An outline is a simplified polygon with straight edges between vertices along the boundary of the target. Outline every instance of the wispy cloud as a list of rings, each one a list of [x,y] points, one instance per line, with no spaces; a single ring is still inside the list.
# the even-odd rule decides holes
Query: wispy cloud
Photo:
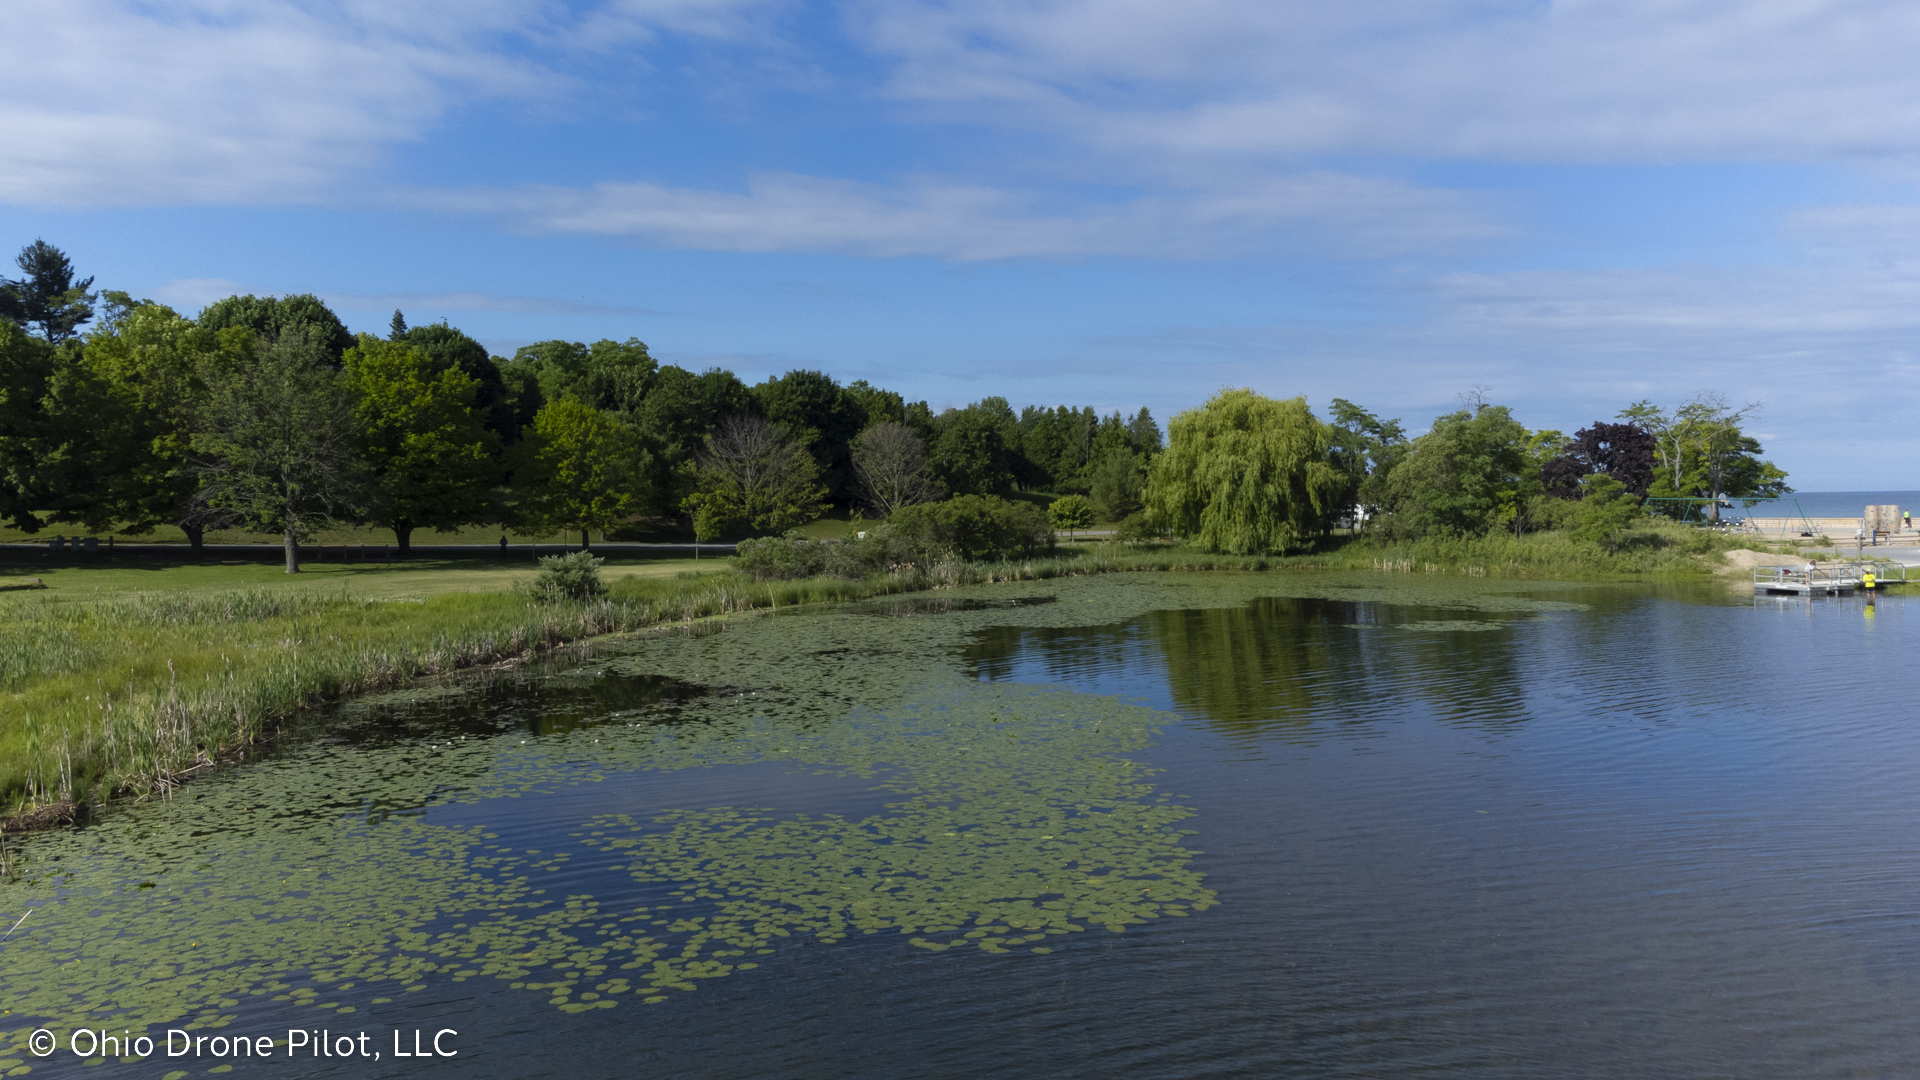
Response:
[[[678,188],[640,182],[606,183],[583,189],[553,188],[435,193],[433,204],[494,214],[527,231],[624,237],[674,247],[750,252],[828,252],[880,257],[916,255],[963,260],[1110,255],[1195,258],[1251,253],[1279,243],[1371,255],[1458,247],[1500,237],[1506,231],[1481,200],[1469,194],[1335,173],[1308,173],[1142,195],[1127,201],[1052,205],[1036,194],[929,180],[889,186],[784,174],[755,175],[744,193]]]
[[[1909,155],[1920,132],[1920,68],[1911,62],[1911,43],[1920,37],[1920,8],[1893,0],[1758,0],[1740,4],[1631,0],[1608,3],[1485,3],[1478,0],[1399,0],[1363,5],[1272,4],[1261,0],[1206,0],[1174,6],[1134,0],[925,0],[861,4],[855,27],[871,49],[896,61],[889,92],[900,100],[969,112],[987,109],[1003,123],[1045,125],[1076,138],[1183,153],[1384,154],[1500,161],[1805,160]]]
[[[172,280],[153,291],[153,299],[176,308],[196,310],[225,297],[246,293],[250,291],[242,283],[220,278],[190,278]]]
[[[629,44],[655,31],[730,33],[759,0],[618,0],[575,13],[539,0],[435,0],[398,4],[359,0],[194,0],[157,6],[130,0],[26,0],[8,7],[6,32],[0,41],[0,202],[52,206],[314,202],[327,200],[347,180],[377,175],[388,148],[424,137],[453,109],[487,101],[553,99],[571,86],[560,61],[587,40],[602,48]]]
[[[1920,262],[1903,265],[1857,257],[1766,269],[1704,266],[1586,271],[1545,270],[1442,274],[1408,290],[1397,322],[1348,327],[1323,324],[1181,326],[1093,343],[1098,369],[1119,374],[1130,363],[1146,379],[1157,366],[1164,382],[1249,385],[1277,395],[1306,394],[1319,403],[1340,395],[1422,426],[1469,386],[1484,385],[1531,424],[1573,429],[1645,397],[1670,405],[1706,388],[1765,403],[1770,451],[1791,470],[1809,470],[1794,482],[1816,486],[1861,486],[1868,475],[1910,475],[1900,456],[1920,451]],[[1870,438],[1879,448],[1866,457],[1840,451],[1843,444]]]
[[[373,294],[323,292],[319,294],[329,305],[344,311],[367,312],[384,312],[395,310],[429,313],[463,311],[550,315],[660,315],[665,313],[639,306],[600,304],[552,297],[499,295],[482,292],[404,292]]]
[[[561,316],[660,315],[665,313],[635,305],[614,305],[552,297],[504,295],[475,291],[359,293],[320,288],[315,293],[336,311],[384,315],[396,309],[411,313],[410,320],[417,323],[443,312],[483,312]],[[240,282],[217,278],[176,279],[154,290],[154,299],[185,310],[196,310],[214,301],[237,294],[278,294],[273,290],[247,286]]]

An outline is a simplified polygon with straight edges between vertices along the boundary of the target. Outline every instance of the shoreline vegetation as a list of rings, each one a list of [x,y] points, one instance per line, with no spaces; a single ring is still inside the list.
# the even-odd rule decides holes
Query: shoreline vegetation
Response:
[[[1443,574],[1496,579],[1618,581],[1710,578],[1722,552],[1763,544],[1651,520],[1613,550],[1553,532],[1392,542],[1368,536],[1333,538],[1318,550],[1294,555],[1228,555],[1177,547],[1107,543],[1030,558],[995,561],[929,560],[855,578],[818,576],[760,581],[737,570],[617,579],[603,598],[585,601],[543,599],[525,587],[402,598],[280,588],[116,593],[78,600],[39,590],[0,597],[8,628],[0,642],[0,834],[72,821],[86,807],[112,798],[154,796],[221,762],[239,759],[313,707],[467,669],[527,660],[594,637],[690,625],[697,621],[968,585],[1138,571],[1344,571]]]
[[[109,588],[88,596],[60,584],[0,595],[0,816],[0,833],[119,795],[149,795],[258,743],[313,705],[452,671],[526,658],[587,638],[770,609],[975,583],[1135,570],[1341,570],[1546,579],[1704,577],[1706,557],[1742,542],[1679,524],[1792,490],[1747,430],[1759,409],[1707,391],[1670,409],[1640,400],[1573,433],[1531,428],[1476,387],[1421,434],[1339,397],[1320,418],[1306,401],[1229,388],[1160,425],[1150,411],[1014,404],[999,394],[938,411],[897,391],[799,368],[752,385],[720,367],[698,373],[656,361],[640,340],[536,341],[503,358],[448,323],[411,327],[396,310],[384,336],[353,332],[318,297],[233,295],[191,317],[120,291],[93,293],[60,249],[36,239],[15,260],[26,277],[0,281],[0,520],[24,537],[69,527],[109,536],[179,535],[197,559],[210,533],[278,536],[286,575],[304,576],[302,546],[380,529],[404,564],[414,537],[513,534],[527,538],[739,540],[730,570],[680,577],[641,574],[603,583],[586,554],[543,562],[544,584],[509,588],[496,570],[413,597],[368,596],[369,573],[338,591],[270,585],[215,592],[205,567],[168,570],[166,593]],[[1110,523],[1114,544],[1060,553],[1055,537]],[[821,544],[827,517],[846,520],[845,539]]]

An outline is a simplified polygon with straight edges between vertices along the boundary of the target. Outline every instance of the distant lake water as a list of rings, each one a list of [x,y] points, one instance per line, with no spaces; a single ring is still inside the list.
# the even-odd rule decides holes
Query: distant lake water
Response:
[[[383,1057],[180,1058],[87,1067],[70,1052],[4,1054],[39,1076],[259,1075],[530,1077],[1847,1077],[1912,1075],[1920,1065],[1920,733],[1914,725],[1920,611],[1909,598],[1755,599],[1720,586],[1588,586],[1399,575],[1124,575],[965,589],[603,644],[588,656],[348,705],[318,735],[152,803],[116,807],[88,828],[28,840],[19,879],[0,886],[0,916],[35,913],[0,949],[14,1040],[41,1026],[204,1036],[366,1035]],[[441,1031],[459,1057],[394,1060]]]
[[[1860,517],[1866,505],[1898,505],[1904,510],[1920,510],[1920,491],[1877,491],[1873,492],[1797,492],[1782,499],[1761,502],[1747,509],[1742,500],[1735,500],[1736,512],[1744,516],[1759,516],[1764,517],[1792,515],[1796,501],[1800,510],[1806,517]]]

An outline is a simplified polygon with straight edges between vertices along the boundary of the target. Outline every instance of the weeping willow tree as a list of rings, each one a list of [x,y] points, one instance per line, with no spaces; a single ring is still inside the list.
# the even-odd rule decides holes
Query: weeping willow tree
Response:
[[[1169,424],[1169,447],[1153,464],[1146,497],[1147,506],[1165,525],[1209,551],[1242,554],[1281,552],[1308,545],[1321,532],[1343,489],[1343,475],[1330,464],[1331,430],[1314,416],[1303,398],[1276,400],[1242,389],[1222,391],[1200,408],[1179,414]]]

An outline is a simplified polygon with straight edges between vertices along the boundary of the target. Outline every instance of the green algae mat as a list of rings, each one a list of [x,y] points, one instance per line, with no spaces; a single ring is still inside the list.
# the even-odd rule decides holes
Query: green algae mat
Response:
[[[1417,606],[1428,617],[1401,631],[1476,630],[1579,605],[1549,596],[1401,576],[1113,575],[1099,578],[972,588],[895,601],[734,621],[719,628],[600,642],[590,655],[538,670],[432,686],[342,707],[335,732],[191,785],[170,799],[113,809],[83,830],[14,841],[14,878],[0,886],[0,921],[16,928],[0,946],[0,984],[7,992],[0,1074],[34,1070],[29,1033],[46,1027],[64,1048],[76,1027],[158,1037],[169,1027],[208,1034],[252,1016],[290,1017],[309,1026],[379,1025],[382,1008],[423,993],[474,982],[570,1013],[646,1008],[719,979],[745,979],[781,948],[829,949],[880,934],[935,954],[957,949],[1019,954],[1035,965],[1082,940],[1202,914],[1220,900],[1195,867],[1197,838],[1182,793],[1157,790],[1150,750],[1169,715],[1132,702],[1035,684],[982,682],[967,671],[965,652],[984,629],[1102,626],[1160,610],[1231,608],[1263,595],[1368,600]],[[861,795],[870,813],[803,812],[742,798],[724,806],[672,803],[674,775],[772,763]],[[512,826],[544,805],[578,811],[552,844],[528,848]],[[663,681],[699,690],[671,697],[629,691]],[[558,713],[479,725],[508,707]]]

